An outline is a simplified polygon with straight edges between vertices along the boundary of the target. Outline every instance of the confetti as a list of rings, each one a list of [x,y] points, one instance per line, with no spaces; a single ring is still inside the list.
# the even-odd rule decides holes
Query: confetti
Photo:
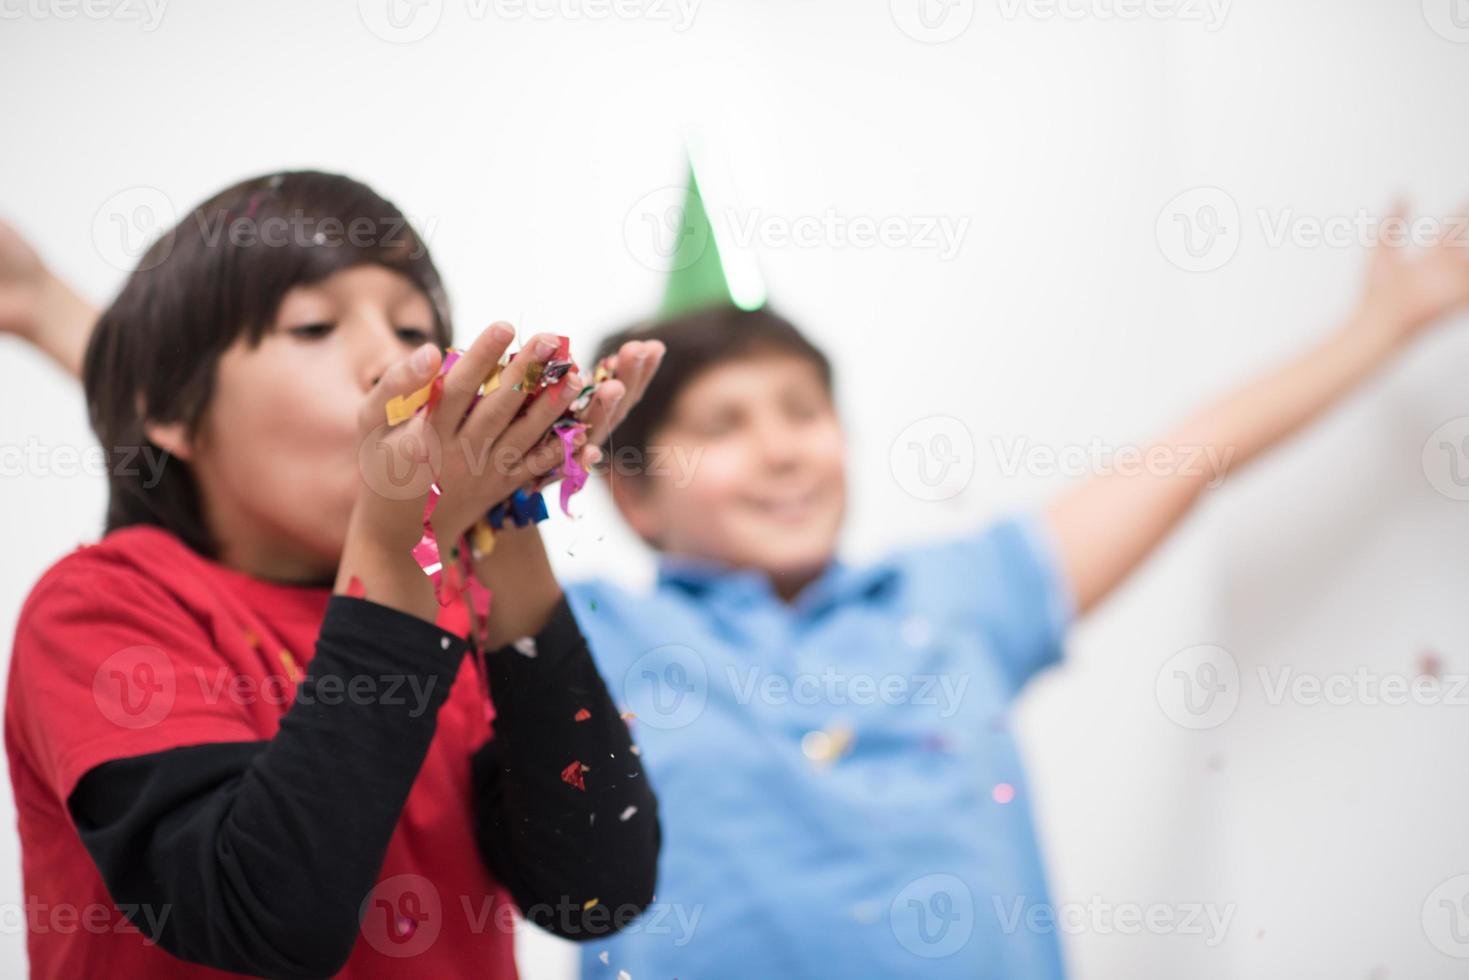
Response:
[[[589,719],[591,717],[591,713],[586,708],[581,708],[574,714],[574,721],[578,722],[582,722]]]
[[[292,683],[298,683],[304,675],[300,669],[296,660],[289,650],[281,649],[278,656],[284,670]]]
[[[561,780],[579,790],[585,791],[585,783],[583,774],[586,769],[579,761],[574,761],[561,772]]]
[[[598,959],[605,965],[610,965],[610,960],[609,954],[606,950],[598,953]]]
[[[359,576],[353,574],[349,581],[346,594],[351,597],[360,598],[365,598],[365,588]]]
[[[1016,794],[1015,788],[1011,784],[1005,783],[999,783],[992,789],[992,796],[996,803],[1003,805],[1011,803],[1014,799]]]
[[[1420,655],[1418,665],[1419,676],[1435,680],[1440,679],[1442,674],[1442,660],[1435,651],[1427,650]]]
[[[855,733],[849,726],[835,725],[827,730],[817,730],[808,732],[801,738],[801,750],[807,759],[820,766],[830,766],[850,752],[855,742]]]
[[[580,422],[558,422],[552,429],[561,441],[563,448],[563,461],[557,472],[561,476],[560,499],[561,509],[566,516],[570,517],[569,502],[572,496],[581,490],[586,484],[588,477],[587,471],[578,460],[575,439],[587,431],[587,425]]]
[[[534,658],[538,656],[538,651],[535,639],[532,637],[522,637],[512,643],[512,647],[519,653],[528,658]]]
[[[619,816],[619,820],[622,822],[626,822],[637,813],[638,807],[634,805],[629,805]]]
[[[597,898],[592,898],[583,903],[582,907],[584,911],[588,911],[597,905],[599,901]]]
[[[625,970],[620,970],[617,976],[617,980],[631,980],[630,974]]]

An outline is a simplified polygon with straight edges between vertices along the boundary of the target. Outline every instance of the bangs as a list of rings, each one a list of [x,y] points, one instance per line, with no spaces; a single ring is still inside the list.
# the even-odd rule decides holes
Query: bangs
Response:
[[[429,299],[433,309],[436,340],[442,348],[452,341],[447,299],[425,242],[397,207],[365,185],[334,175],[311,172],[296,172],[257,178],[232,188],[197,208],[186,221],[194,227],[178,231],[200,236],[203,255],[216,259],[218,266],[207,271],[207,278],[230,287],[229,307],[239,328],[256,345],[270,326],[286,293],[298,286],[316,284],[341,271],[365,265],[378,266],[405,276]]]

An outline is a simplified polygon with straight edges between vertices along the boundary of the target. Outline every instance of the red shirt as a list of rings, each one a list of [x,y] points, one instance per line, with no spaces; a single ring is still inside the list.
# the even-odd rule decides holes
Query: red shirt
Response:
[[[202,743],[264,740],[273,737],[314,649],[331,590],[269,584],[204,559],[161,528],[134,527],[112,533],[97,545],[79,548],[49,569],[29,594],[18,623],[6,700],[5,739],[20,828],[31,976],[41,978],[124,977],[193,978],[231,975],[182,961],[152,944],[114,907],[104,882],[73,825],[65,802],[84,773],[104,762]],[[471,756],[491,735],[475,665],[467,656],[439,716],[436,734],[394,833],[343,977],[514,977],[512,898],[490,875],[479,855],[474,831]],[[446,608],[438,625],[463,636],[467,625],[462,605]]]

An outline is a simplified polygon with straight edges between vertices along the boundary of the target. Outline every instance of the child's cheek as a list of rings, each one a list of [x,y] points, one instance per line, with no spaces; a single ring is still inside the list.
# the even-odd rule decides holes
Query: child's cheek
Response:
[[[738,494],[742,486],[746,486],[753,475],[750,471],[749,455],[736,445],[727,443],[692,447],[685,453],[690,480],[689,488],[704,504],[712,506],[729,504]]]

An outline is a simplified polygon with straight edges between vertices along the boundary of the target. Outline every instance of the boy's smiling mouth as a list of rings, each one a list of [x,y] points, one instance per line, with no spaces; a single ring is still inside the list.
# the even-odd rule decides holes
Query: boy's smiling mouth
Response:
[[[761,518],[787,524],[799,524],[810,518],[816,511],[821,501],[822,494],[819,489],[814,488],[803,492],[746,496],[743,500],[744,505]]]

